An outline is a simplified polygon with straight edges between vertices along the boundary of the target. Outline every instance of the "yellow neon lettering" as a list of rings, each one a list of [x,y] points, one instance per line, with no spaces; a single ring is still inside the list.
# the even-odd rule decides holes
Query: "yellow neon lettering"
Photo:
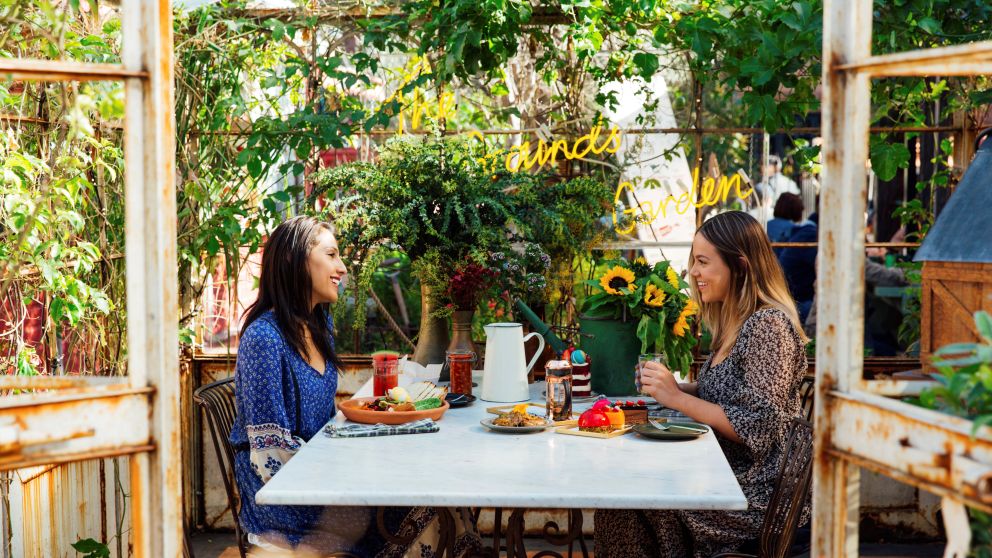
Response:
[[[505,161],[506,169],[510,172],[518,172],[523,162],[525,152],[521,149],[527,142],[524,144],[513,147],[508,154]]]
[[[616,208],[619,202],[625,187],[633,190],[633,187],[630,182],[625,181],[619,184],[615,194],[614,203],[614,208],[612,216],[613,224],[616,231],[620,234],[627,234],[634,230],[636,226],[636,221],[631,223],[627,228],[623,229],[618,228],[618,221]],[[627,209],[623,210],[623,215],[633,214],[637,212],[639,208],[635,209]]]
[[[608,153],[613,154],[620,150],[621,145],[620,136],[620,132],[618,128],[612,127],[602,150],[604,150]],[[615,146],[611,148],[609,146],[612,144]]]
[[[527,171],[536,164],[540,167],[546,162],[548,155],[546,152],[547,147],[544,141],[540,140],[537,147],[533,152],[533,157],[525,158],[524,167]],[[525,142],[526,146],[529,142]],[[528,148],[528,153],[530,152]]]
[[[584,157],[592,150],[593,144],[591,138],[591,132],[583,136],[576,140],[572,148],[571,154],[565,154],[570,159],[580,159]],[[578,152],[580,143],[584,141],[587,143],[585,149],[579,155]]]

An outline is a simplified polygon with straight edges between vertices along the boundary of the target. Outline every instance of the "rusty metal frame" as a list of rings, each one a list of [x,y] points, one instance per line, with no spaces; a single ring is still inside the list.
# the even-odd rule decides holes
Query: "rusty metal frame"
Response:
[[[905,393],[907,382],[863,380],[863,318],[865,246],[863,217],[866,198],[871,79],[884,77],[992,73],[992,41],[877,56],[871,55],[872,7],[871,0],[825,0],[823,43],[823,161],[818,273],[818,303],[815,429],[813,556],[858,556],[859,472],[862,467],[944,496],[946,503],[962,502],[988,511],[992,505],[992,429],[984,428],[971,437],[971,422],[882,397]]]
[[[172,8],[170,0],[122,0],[122,64],[92,64],[58,60],[0,59],[0,76],[42,81],[122,80],[125,92],[124,149],[125,155],[126,263],[128,338],[128,378],[3,378],[0,389],[25,391],[5,397],[0,407],[0,470],[121,455],[130,455],[131,527],[135,557],[178,557],[184,554],[180,417],[180,392],[174,165],[175,141],[174,118]]]

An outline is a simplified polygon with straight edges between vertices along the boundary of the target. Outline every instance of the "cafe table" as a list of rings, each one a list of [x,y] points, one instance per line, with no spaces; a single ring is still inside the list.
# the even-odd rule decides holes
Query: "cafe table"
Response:
[[[748,503],[712,431],[689,441],[655,441],[633,433],[606,439],[559,434],[552,429],[530,434],[507,434],[490,431],[479,422],[492,416],[486,408],[504,404],[478,400],[466,407],[449,409],[438,422],[439,432],[359,438],[332,438],[319,431],[256,495],[257,503],[269,505],[382,506],[435,506],[442,512],[451,507],[492,507],[498,510],[494,548],[500,549],[499,526],[503,507],[512,509],[506,534],[508,557],[523,554],[523,509],[571,509],[567,531],[553,538],[561,546],[578,541],[585,551],[581,533],[582,509],[638,509],[745,510]],[[530,385],[530,402],[543,402],[543,382]],[[345,424],[345,417],[339,412],[332,422]],[[592,402],[573,405],[580,412]],[[356,396],[372,389],[367,384]]]

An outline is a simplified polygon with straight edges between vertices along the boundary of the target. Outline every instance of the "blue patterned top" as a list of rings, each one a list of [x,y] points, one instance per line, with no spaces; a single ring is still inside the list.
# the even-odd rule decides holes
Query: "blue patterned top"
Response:
[[[328,361],[322,374],[317,372],[285,339],[271,310],[249,325],[241,339],[236,363],[235,380],[237,415],[229,439],[236,450],[234,471],[241,498],[240,523],[246,532],[261,535],[268,533],[284,537],[294,545],[314,527],[324,509],[314,506],[268,506],[255,504],[256,493],[289,459],[335,415],[335,396],[338,379],[336,367]],[[333,324],[328,316],[329,330]]]

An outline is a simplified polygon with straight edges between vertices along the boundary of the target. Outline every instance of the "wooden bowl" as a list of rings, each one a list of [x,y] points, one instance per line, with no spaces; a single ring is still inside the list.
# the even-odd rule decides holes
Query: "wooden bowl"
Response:
[[[380,423],[390,425],[402,424],[426,418],[437,420],[451,407],[447,401],[442,401],[442,407],[420,411],[401,411],[395,412],[366,410],[362,408],[362,404],[376,400],[374,396],[364,398],[355,398],[338,403],[338,407],[345,417],[353,422],[367,424],[375,424]]]

